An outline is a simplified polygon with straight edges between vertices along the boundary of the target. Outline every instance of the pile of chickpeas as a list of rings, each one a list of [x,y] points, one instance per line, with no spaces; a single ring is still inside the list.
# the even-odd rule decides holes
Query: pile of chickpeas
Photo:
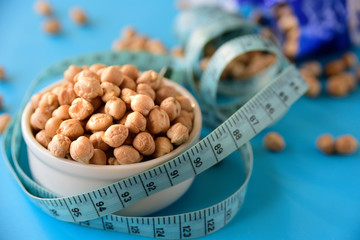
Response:
[[[187,141],[192,130],[194,115],[192,103],[188,98],[182,95],[173,87],[165,84],[162,76],[152,70],[145,71],[140,73],[134,65],[108,66],[101,64],[96,64],[89,66],[79,66],[71,65],[64,73],[65,81],[50,91],[34,94],[29,102],[34,110],[30,118],[30,124],[36,139],[40,144],[49,150],[51,154],[57,157],[72,159],[82,163],[108,165],[132,164],[162,156],[170,152],[175,148]]]
[[[220,80],[233,79],[238,80],[250,78],[275,63],[276,58],[273,54],[263,51],[252,51],[238,56],[228,64],[222,73]],[[205,46],[204,51],[203,57],[199,63],[199,67],[203,72],[207,67],[209,62],[212,56],[216,51],[216,47],[210,43]]]

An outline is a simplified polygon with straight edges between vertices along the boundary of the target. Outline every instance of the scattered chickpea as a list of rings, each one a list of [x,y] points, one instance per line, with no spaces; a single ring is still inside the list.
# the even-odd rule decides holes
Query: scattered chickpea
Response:
[[[342,97],[347,95],[349,91],[349,87],[347,83],[336,77],[335,78],[331,78],[327,80],[326,85],[327,92],[332,96],[337,97]]]
[[[93,132],[101,131],[105,131],[106,130],[113,124],[113,120],[112,116],[109,115],[104,113],[95,113],[97,114],[93,114],[89,119],[86,125],[86,130],[89,130]]]
[[[124,77],[123,78],[123,73],[118,70],[115,66],[110,66],[106,68],[105,68],[102,73],[101,76],[101,82],[109,82],[114,84],[118,86],[120,86],[123,81]]]
[[[64,73],[64,78],[69,82],[74,83],[74,77],[83,70],[83,68],[75,65],[70,65],[66,71]]]
[[[4,68],[0,65],[0,80],[4,79],[5,77],[5,72]]]
[[[316,97],[320,94],[321,88],[321,84],[319,80],[314,77],[312,73],[308,72],[310,71],[306,69],[301,69],[301,71],[300,71],[302,76],[309,86],[309,88],[306,93],[307,96],[315,98]]]
[[[112,97],[111,99],[106,102],[105,107],[105,113],[108,114],[114,118],[112,119],[119,120],[124,116],[124,115],[126,111],[126,104],[120,98],[116,97]]]
[[[156,91],[156,96],[155,100],[156,104],[160,105],[163,100],[169,97],[176,97],[177,93],[177,92],[174,87],[170,86],[164,86],[160,88]]]
[[[159,54],[164,54],[168,51],[167,50],[161,41],[154,39],[146,42],[145,46],[145,50],[146,50],[152,53]]]
[[[83,98],[90,99],[95,98],[98,96],[102,97],[101,96],[103,95],[103,91],[99,83],[96,78],[84,77],[79,77],[77,82],[75,83],[74,88],[75,91],[78,96]]]
[[[167,134],[167,137],[172,141],[170,142],[177,146],[180,145],[188,140],[189,136],[189,131],[187,127],[180,123],[176,123],[169,128],[166,134]]]
[[[174,46],[176,47],[173,47],[172,52],[171,50],[172,55],[180,58],[184,58],[185,56],[185,54],[182,48],[178,46]]]
[[[52,112],[52,117],[56,117],[62,120],[66,120],[71,118],[69,114],[69,111],[70,105],[62,105],[60,106]]]
[[[170,126],[170,120],[168,114],[163,110],[157,106],[155,108],[150,111],[148,118],[148,130],[153,134],[166,133]]]
[[[306,62],[302,67],[302,68],[306,69],[309,73],[315,77],[319,77],[320,76],[322,72],[322,68],[321,64],[317,61],[308,61],[310,62]]]
[[[34,5],[34,9],[37,14],[42,15],[51,15],[53,12],[53,10],[49,2],[42,0],[37,0]]]
[[[58,101],[60,105],[71,105],[72,103],[76,98],[77,97],[75,92],[73,88],[61,87],[58,91],[57,93]]]
[[[137,151],[138,150],[141,154],[148,156],[153,154],[155,150],[155,143],[153,138],[152,135],[146,132],[141,132],[137,134],[133,140],[133,145]]]
[[[72,103],[69,109],[69,115],[70,115],[72,119],[83,120],[89,117],[94,111],[94,110],[93,106],[89,102],[82,98],[76,98]]]
[[[157,137],[155,140],[155,151],[153,155],[155,158],[160,157],[166,154],[171,152],[173,150],[173,146],[170,141],[167,137]]]
[[[317,139],[316,144],[317,148],[322,152],[325,154],[332,154],[334,151],[334,141],[333,137],[329,134],[323,134]]]
[[[37,108],[30,118],[30,123],[31,127],[35,130],[41,130],[45,128],[45,123],[46,125],[47,120],[51,118],[51,113],[47,110],[43,108]]]
[[[162,109],[168,114],[170,121],[172,121],[180,115],[181,110],[181,106],[179,102],[173,97],[168,97],[161,102],[160,107]]]
[[[155,92],[149,84],[141,83],[137,85],[136,93],[146,95],[152,98],[152,100],[155,100],[155,96],[156,96]]]
[[[58,118],[54,117],[52,117],[46,122],[45,127],[45,131],[46,135],[52,138],[52,137],[56,135],[56,133],[62,122],[62,120]]]
[[[151,87],[155,90],[157,90],[161,84],[161,80],[159,77],[158,73],[152,70],[147,70],[149,71],[144,71],[138,78],[136,81],[137,84],[141,83],[145,83],[150,84]]]
[[[340,73],[344,71],[346,66],[345,66],[344,62],[340,59],[339,60],[335,60],[330,62],[326,64],[324,70],[326,75],[329,76],[335,75]]]
[[[356,64],[358,60],[356,54],[352,52],[347,52],[342,55],[342,59],[345,65],[345,67],[349,68],[355,65]]]
[[[348,134],[347,135],[343,135],[338,137],[335,141],[335,151],[339,154],[347,155],[352,154],[356,152],[358,147],[358,141],[352,136]]]
[[[128,64],[126,64],[122,66],[121,71],[125,76],[127,76],[133,80],[136,80],[138,77],[138,68],[136,66]]]
[[[58,34],[61,30],[61,27],[59,21],[56,19],[46,19],[43,25],[43,29],[45,33],[49,34],[54,35]]]
[[[37,93],[33,95],[30,100],[31,105],[33,109],[36,109],[38,107],[40,100],[42,96],[42,93]]]
[[[109,100],[113,97],[119,97],[121,91],[119,87],[112,83],[108,82],[103,82],[102,84],[101,82],[101,87],[103,90],[103,96],[101,97],[103,102],[107,102]]]
[[[153,100],[149,96],[140,94],[136,94],[138,95],[132,96],[130,97],[131,101],[131,108],[134,112],[135,111],[139,112],[145,116],[147,116],[152,109],[153,109],[155,105]]]
[[[35,136],[35,138],[43,147],[48,148],[48,145],[52,139],[52,137],[48,136],[45,132],[45,130],[42,130],[38,132]]]
[[[346,72],[342,72],[342,73],[336,75],[330,78],[336,78],[341,80],[339,81],[343,81],[345,85],[347,85],[349,90],[354,90],[357,86],[356,79],[354,78],[356,77],[351,74]]]
[[[70,154],[72,158],[76,161],[83,163],[89,163],[94,154],[94,149],[92,144],[89,139],[83,136],[80,137],[71,143],[70,148]]]
[[[137,133],[141,131],[145,131],[146,127],[147,120],[146,119],[141,113],[137,112],[133,112],[129,114],[128,114],[126,118],[125,123],[124,125],[128,128],[131,133]]]
[[[10,115],[6,113],[2,113],[1,115],[0,113],[0,134],[4,134],[3,133],[10,122],[11,121],[11,117]]]
[[[123,125],[119,124],[115,124],[111,126],[105,131],[105,133],[103,137],[104,142],[110,146],[116,148],[122,145],[126,139],[129,133],[128,128]]]
[[[59,134],[66,136],[72,140],[73,140],[83,135],[84,131],[84,130],[80,121],[75,119],[69,119],[62,122],[56,133]]]
[[[70,146],[72,143],[70,139],[67,136],[56,134],[49,143],[48,145],[48,149],[53,156],[64,158],[70,151]]]
[[[107,157],[103,150],[98,149],[94,149],[93,157],[90,159],[89,164],[104,165],[106,165],[107,159]]]
[[[124,145],[114,149],[114,155],[119,163],[122,164],[131,164],[140,162],[142,160],[142,156],[140,154],[134,147],[128,145]]]
[[[130,89],[134,91],[136,90],[136,86],[137,86],[135,81],[129,77],[128,76],[124,76],[124,78],[122,84],[120,86],[121,89],[125,89],[126,88]]]
[[[47,110],[47,111],[51,112],[57,108],[58,108],[59,105],[58,98],[55,94],[50,92],[45,92],[47,93],[44,93],[40,100],[38,104],[38,108],[42,108]]]
[[[268,132],[270,133],[266,134],[263,141],[264,147],[270,151],[274,152],[278,152],[282,151],[285,147],[285,142],[283,138],[279,133],[273,132]]]
[[[88,21],[88,19],[83,9],[82,9],[78,7],[73,7],[70,11],[70,16],[71,18],[76,24],[81,25],[85,25]]]
[[[99,149],[105,151],[107,151],[109,148],[109,146],[104,142],[103,137],[105,133],[104,131],[100,131],[96,132],[91,135],[90,135],[89,139],[93,145],[94,148]]]

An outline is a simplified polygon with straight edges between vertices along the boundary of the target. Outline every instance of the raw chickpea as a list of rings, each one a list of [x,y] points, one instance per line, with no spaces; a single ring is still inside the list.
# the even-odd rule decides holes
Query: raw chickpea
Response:
[[[95,98],[98,96],[102,97],[101,96],[103,95],[103,91],[100,85],[100,84],[96,78],[86,77],[79,77],[77,82],[75,83],[74,88],[75,91],[78,96],[83,98],[90,99]]]
[[[332,154],[334,151],[334,141],[333,137],[329,134],[323,134],[317,139],[316,144],[317,148],[322,152],[325,154]]]
[[[128,128],[131,133],[137,133],[141,131],[145,131],[146,127],[146,119],[141,113],[137,112],[133,112],[129,114],[128,115],[126,118],[125,123],[124,125]]]
[[[70,105],[62,105],[60,106],[52,112],[52,117],[56,117],[62,120],[66,120],[71,118],[69,114],[69,111]]]
[[[191,132],[193,125],[192,119],[190,117],[186,117],[180,116],[176,118],[173,122],[173,124],[178,123],[180,123],[187,127],[189,131],[189,133]]]
[[[132,80],[136,80],[138,77],[138,68],[136,66],[128,64],[126,64],[122,66],[121,71],[122,73],[132,79]]]
[[[104,142],[110,146],[115,148],[120,146],[123,144],[127,137],[129,133],[128,128],[123,125],[119,124],[115,124],[111,126],[105,131],[105,133],[103,137]]]
[[[346,84],[348,86],[349,90],[354,90],[357,86],[356,80],[354,76],[352,74],[345,72],[343,72],[339,74],[331,77],[332,78],[337,78],[344,82],[344,84]]]
[[[53,12],[53,10],[49,2],[43,0],[39,0],[35,2],[34,7],[35,12],[40,15],[51,15]]]
[[[49,19],[45,20],[45,21],[42,27],[44,32],[48,34],[54,35],[59,33],[61,31],[61,27],[59,21],[57,19],[51,18],[53,19]]]
[[[295,57],[298,53],[299,51],[299,42],[295,40],[291,41],[288,40],[284,42],[282,50],[285,56],[286,56],[291,59]]]
[[[306,68],[300,70],[302,76],[309,86],[309,88],[306,93],[307,96],[312,97],[316,97],[320,94],[321,88],[321,84],[318,79],[316,79],[312,73],[310,73]]]
[[[187,112],[192,112],[193,110],[193,105],[192,105],[190,100],[188,100],[190,99],[184,96],[176,96],[175,99],[180,103],[181,109],[182,110],[189,111]]]
[[[142,156],[134,147],[126,145],[124,145],[114,149],[114,155],[119,163],[122,164],[131,164],[140,162],[142,160]]]
[[[152,53],[159,54],[164,54],[168,51],[167,50],[161,41],[157,40],[148,40],[145,46],[145,50],[146,50]]]
[[[56,135],[56,133],[62,122],[62,120],[58,118],[54,117],[52,117],[46,122],[45,127],[45,131],[46,135],[52,138],[52,137]]]
[[[173,151],[173,146],[170,141],[167,137],[157,137],[155,140],[155,151],[153,155],[155,158],[160,157],[164,155]]]
[[[103,90],[102,102],[106,102],[113,97],[119,97],[121,91],[119,87],[112,83],[108,82],[105,82],[101,83],[101,87]]]
[[[94,149],[92,144],[89,139],[83,136],[80,137],[71,143],[70,148],[70,154],[72,158],[76,161],[83,163],[89,164],[91,158],[93,157],[94,153]]]
[[[61,135],[55,135],[49,143],[48,145],[48,149],[53,156],[63,158],[68,154],[69,154],[70,150],[71,141],[67,136]]]
[[[180,116],[185,117],[189,117],[192,121],[194,118],[194,113],[192,111],[190,112],[183,110],[180,111]]]
[[[116,85],[116,86],[120,86],[120,85],[123,81],[123,76],[122,72],[120,72],[117,68],[113,66],[108,66],[110,67],[105,68],[102,73],[101,76],[101,82],[110,82]]]
[[[169,97],[174,97],[178,94],[177,93],[174,87],[170,86],[163,86],[156,91],[156,95],[155,100],[156,104],[160,105],[163,100]]]
[[[48,136],[45,132],[45,130],[43,130],[39,131],[36,135],[35,138],[43,147],[47,148],[48,146],[48,145],[52,139],[52,137]]]
[[[135,148],[137,150],[142,154],[146,156],[152,155],[154,153],[155,149],[155,143],[153,138],[152,135],[146,132],[139,132],[135,137],[133,141],[133,145]]]
[[[110,115],[102,113],[96,113],[91,116],[86,125],[86,130],[89,130],[93,132],[102,131],[104,131],[110,127],[113,123],[113,119]]]
[[[307,62],[301,67],[307,70],[306,71],[310,72],[309,73],[315,77],[319,77],[320,76],[322,72],[322,68],[321,64],[317,61],[309,61],[311,62]]]
[[[130,104],[131,102],[131,97],[136,95],[136,92],[128,88],[123,88],[125,89],[122,89],[120,97],[126,104]]]
[[[326,75],[329,76],[335,75],[340,73],[344,71],[345,67],[345,66],[344,62],[340,59],[339,60],[335,60],[326,64],[324,70]]]
[[[4,68],[0,65],[0,80],[4,79],[5,77],[5,72]]]
[[[64,73],[64,78],[69,82],[74,83],[74,77],[83,70],[83,68],[75,65],[70,65],[66,71]]]
[[[338,97],[342,97],[347,95],[349,91],[349,87],[347,83],[338,78],[331,78],[327,80],[326,85],[327,91],[331,96]]]
[[[165,99],[161,102],[160,107],[162,109],[168,114],[170,121],[172,121],[180,115],[181,110],[181,106],[179,102],[173,97],[170,97]]]
[[[168,138],[171,139],[171,143],[178,146],[187,141],[189,137],[189,131],[187,127],[180,123],[177,123],[173,125],[168,129],[167,133],[166,133]]]
[[[170,120],[168,114],[163,110],[157,106],[152,110],[150,112],[148,118],[148,123],[147,127],[151,134],[152,133],[153,134],[166,133],[170,126]]]
[[[95,97],[97,98],[89,99],[84,99],[87,100],[93,107],[95,112],[99,107],[101,107],[103,102],[102,101],[101,97]]]
[[[353,136],[349,135],[341,135],[343,136],[339,136],[335,141],[335,150],[338,154],[349,155],[347,154],[352,154],[356,152],[358,147],[358,141]]]
[[[51,112],[57,108],[58,108],[59,105],[58,98],[55,94],[50,92],[45,92],[47,93],[44,93],[39,102],[38,107],[38,108],[42,108],[47,110]]]
[[[70,115],[72,119],[83,120],[89,117],[94,111],[94,110],[93,106],[89,102],[82,98],[76,98],[72,103],[69,109],[69,115]]]
[[[41,108],[37,108],[33,114],[31,115],[30,122],[31,127],[35,130],[41,130],[45,128],[45,123],[46,125],[47,120],[51,118],[51,113],[46,109]]]
[[[342,59],[346,67],[349,68],[353,66],[357,63],[358,60],[356,54],[352,52],[345,52],[347,53],[343,54]]]
[[[136,81],[137,84],[143,83],[147,83],[148,84],[155,90],[157,90],[161,84],[162,78],[160,80],[158,73],[152,70],[147,70],[149,71],[145,71],[142,73],[140,75]]]
[[[109,101],[106,102],[105,107],[105,113],[110,115],[116,120],[120,120],[124,115],[126,111],[126,105],[120,98],[116,97],[112,97]]]
[[[42,96],[42,93],[37,93],[33,95],[30,100],[31,105],[33,109],[36,109],[38,106]]]
[[[78,7],[73,7],[70,11],[70,16],[71,18],[76,24],[81,25],[85,25],[88,21],[87,17],[83,9],[82,9]]]
[[[105,113],[105,106],[101,106],[97,111],[96,113]]]
[[[107,157],[103,150],[98,149],[94,149],[93,157],[90,159],[89,164],[104,165],[106,165],[107,159]]]
[[[121,165],[117,160],[115,157],[111,157],[107,159],[107,165]]]
[[[5,130],[7,126],[10,122],[11,121],[11,117],[10,115],[6,113],[2,113],[1,115],[0,113],[0,134],[4,134],[3,133]]]
[[[127,76],[124,76],[124,78],[122,84],[120,86],[121,89],[125,89],[126,88],[130,89],[134,91],[136,90],[136,86],[137,86],[134,80]]]
[[[130,43],[129,48],[130,50],[139,51],[144,50],[145,48],[146,42],[148,41],[146,36],[136,35],[138,36],[133,37]]]
[[[98,64],[94,64],[90,66],[89,70],[90,70],[96,73],[97,71],[103,68],[105,68],[108,66],[104,64],[96,63]]]
[[[265,148],[273,152],[277,152],[282,151],[285,147],[285,142],[283,138],[279,133],[273,132],[269,132],[269,133],[265,135],[263,142]]]
[[[153,100],[149,96],[140,94],[136,94],[138,95],[132,96],[130,97],[131,101],[131,108],[134,112],[135,111],[139,112],[145,116],[147,116],[152,109],[153,109],[155,105]]]
[[[100,81],[100,76],[96,73],[92,71],[89,69],[85,69],[75,75],[73,79],[73,81],[75,84],[78,80],[78,78],[87,77],[95,78],[96,79],[100,82],[101,80]]]
[[[105,151],[109,149],[109,146],[103,141],[103,137],[105,132],[103,131],[99,131],[97,132],[96,132],[91,135],[90,135],[89,139],[93,145],[94,148],[99,149]]]
[[[120,122],[119,120],[118,124],[122,124],[125,125],[128,115],[132,113],[133,112],[130,111],[126,112],[122,119],[120,119]]]
[[[134,134],[130,132],[128,136],[124,142],[123,145],[132,145],[133,140],[134,138]]]
[[[59,89],[57,93],[58,100],[60,105],[71,105],[71,104],[76,98],[77,97],[75,92],[73,88],[69,88],[63,87]]]
[[[173,47],[171,51],[172,55],[176,57],[183,58],[185,57],[185,54],[182,48],[178,46],[174,46],[176,47]]]
[[[70,119],[62,122],[56,133],[59,134],[69,137],[72,141],[73,140],[79,137],[84,134],[84,130],[80,121],[75,119]]]
[[[134,28],[130,26],[128,26],[123,29],[121,34],[123,39],[128,40],[126,39],[131,39],[136,36],[137,33],[136,32]]]
[[[155,96],[156,96],[155,92],[151,87],[149,84],[141,83],[137,85],[137,89],[136,90],[138,94],[141,94],[146,95],[150,97],[154,100],[155,100]]]

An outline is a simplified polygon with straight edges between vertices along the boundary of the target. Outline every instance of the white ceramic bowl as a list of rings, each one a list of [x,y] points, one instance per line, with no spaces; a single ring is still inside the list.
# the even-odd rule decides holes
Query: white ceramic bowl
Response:
[[[199,140],[201,131],[202,119],[201,113],[199,105],[193,96],[184,88],[178,84],[165,79],[165,84],[175,87],[178,92],[189,98],[194,107],[194,118],[193,127],[188,141],[180,146],[170,153],[155,159],[144,162],[126,165],[98,165],[84,164],[63,158],[58,158],[54,156],[46,149],[37,142],[34,137],[29,123],[30,117],[34,110],[28,103],[22,115],[22,120],[21,124],[23,137],[27,146],[29,164],[33,179],[38,183],[52,192],[63,197],[85,193],[105,186],[130,176],[137,174],[161,164],[173,158],[192,146]],[[124,216],[144,216],[160,210],[166,207],[181,197],[188,189],[193,181],[193,177],[177,185],[154,194],[149,197],[115,213]],[[57,86],[60,81],[42,90],[47,91]]]

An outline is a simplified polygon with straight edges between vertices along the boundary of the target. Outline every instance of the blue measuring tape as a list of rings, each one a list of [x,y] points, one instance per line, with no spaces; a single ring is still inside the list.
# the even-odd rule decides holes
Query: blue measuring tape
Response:
[[[135,64],[140,70],[153,69],[158,71],[165,66],[169,67],[169,78],[179,82],[184,82],[184,78],[189,77],[188,62],[166,55],[155,55],[143,52],[136,53],[130,52],[109,52],[78,57],[63,61],[45,69],[32,84],[24,99],[23,106],[4,134],[2,146],[4,157],[19,185],[32,201],[45,212],[57,219],[95,228],[151,237],[174,239],[191,238],[203,236],[219,230],[229,222],[239,210],[244,200],[253,165],[253,155],[249,140],[284,114],[295,101],[304,94],[308,87],[295,68],[285,60],[274,45],[266,39],[253,35],[244,35],[229,41],[218,49],[201,77],[198,90],[193,83],[193,91],[198,93],[203,111],[208,124],[218,126],[214,131],[190,148],[172,160],[146,171],[85,194],[66,197],[59,197],[39,185],[26,174],[20,160],[20,150],[23,143],[20,125],[21,114],[34,89],[47,83],[52,79],[60,76],[70,64],[79,65],[101,63],[112,65]],[[239,161],[243,162],[246,176],[245,180],[237,190],[227,198],[212,206],[192,212],[169,216],[151,217],[124,217],[111,214],[145,198],[155,193],[182,182],[203,172],[223,160],[234,151],[238,151],[241,157]],[[216,95],[219,77],[227,63],[237,56],[256,49],[264,49],[273,53],[277,56],[276,75],[261,83],[253,93],[240,100],[236,98],[235,102],[222,106],[217,103]],[[95,199],[91,198],[97,191],[104,192],[102,196]],[[157,187],[152,192],[145,186],[150,183]],[[177,177],[173,179],[169,173],[177,171]],[[101,200],[101,204],[93,203]]]

